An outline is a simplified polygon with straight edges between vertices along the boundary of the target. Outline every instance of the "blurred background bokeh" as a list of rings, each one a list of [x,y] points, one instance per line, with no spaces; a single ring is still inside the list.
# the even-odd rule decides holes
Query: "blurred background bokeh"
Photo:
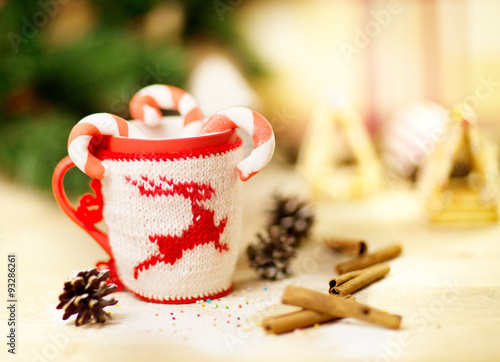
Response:
[[[396,108],[415,100],[431,100],[449,108],[455,103],[466,102],[477,112],[479,124],[494,141],[500,140],[500,124],[497,120],[500,98],[500,0],[281,0],[187,0],[183,1],[135,0],[124,2],[113,0],[0,0],[0,172],[15,181],[42,190],[49,190],[52,172],[58,161],[67,154],[66,141],[72,126],[86,115],[97,112],[110,112],[129,119],[128,102],[135,92],[146,85],[160,83],[175,85],[190,91],[198,100],[206,117],[227,106],[249,106],[263,113],[274,126],[277,137],[277,159],[291,164],[295,162],[300,144],[313,108],[328,88],[340,88],[361,114],[377,144],[382,124]],[[87,180],[83,177],[70,177],[68,188],[80,191]]]

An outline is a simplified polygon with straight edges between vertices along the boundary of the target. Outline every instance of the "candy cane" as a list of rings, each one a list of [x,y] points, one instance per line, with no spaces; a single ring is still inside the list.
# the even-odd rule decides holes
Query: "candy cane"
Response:
[[[196,101],[191,95],[180,89],[173,86],[156,84],[148,86],[140,90],[134,95],[130,103],[130,111],[131,115],[134,119],[143,120],[146,125],[153,126],[160,124],[162,116],[161,109],[178,111],[184,119],[184,127],[182,133],[182,137],[198,135],[202,125],[203,115]]]
[[[90,177],[97,179],[101,179],[106,176],[107,171],[106,166],[97,158],[89,152],[88,148],[91,140],[94,135],[107,135],[138,138],[146,138],[143,134],[121,117],[106,113],[96,113],[88,116],[79,121],[73,128],[68,139],[68,152],[71,159],[77,167]]]
[[[254,146],[250,155],[238,164],[238,169],[241,181],[245,181],[258,172],[268,164],[273,156],[275,145],[275,140],[272,128],[268,121],[260,114],[247,108],[239,107],[233,107],[220,112],[209,118],[200,131],[201,135],[209,133],[220,132],[230,129],[240,128],[252,136]]]

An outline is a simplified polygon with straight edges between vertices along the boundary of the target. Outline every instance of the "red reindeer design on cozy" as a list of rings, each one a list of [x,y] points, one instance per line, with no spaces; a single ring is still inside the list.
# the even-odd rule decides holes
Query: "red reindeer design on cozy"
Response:
[[[185,250],[192,250],[195,246],[213,243],[213,247],[220,252],[229,250],[227,244],[220,244],[220,237],[224,230],[227,222],[227,217],[223,218],[219,223],[219,225],[215,225],[214,212],[203,207],[203,202],[209,200],[215,192],[209,184],[201,184],[194,182],[175,183],[171,180],[160,177],[161,184],[157,184],[146,177],[142,177],[140,181],[134,180],[126,176],[126,181],[137,187],[142,196],[152,197],[180,195],[191,201],[192,217],[192,223],[180,236],[172,235],[150,235],[148,240],[158,245],[159,253],[152,255],[134,267],[134,278],[138,278],[139,273],[158,263],[173,264],[182,257]]]

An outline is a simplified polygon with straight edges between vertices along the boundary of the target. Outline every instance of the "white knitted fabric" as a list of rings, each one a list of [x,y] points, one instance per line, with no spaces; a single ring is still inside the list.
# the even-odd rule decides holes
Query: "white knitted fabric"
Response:
[[[231,278],[236,263],[241,223],[240,194],[240,183],[236,166],[242,157],[241,146],[223,153],[194,156],[172,160],[136,159],[130,160],[108,159],[104,161],[110,173],[102,181],[103,215],[109,230],[109,238],[115,260],[118,274],[125,286],[138,295],[149,300],[161,302],[171,302],[206,298],[230,290]],[[189,249],[182,250],[182,257],[168,263],[160,260],[138,271],[138,265],[154,258],[163,258],[159,245],[154,238],[180,238],[203,217],[195,220],[192,208],[196,203],[206,219],[213,220],[213,227],[224,228],[220,235],[219,244],[228,250],[216,249],[216,241],[208,240]],[[194,197],[179,194],[169,194],[176,184]],[[213,193],[207,198],[205,193],[210,187]],[[196,232],[205,238],[209,231]],[[184,187],[189,182],[201,187]],[[225,222],[225,227],[220,225]]]

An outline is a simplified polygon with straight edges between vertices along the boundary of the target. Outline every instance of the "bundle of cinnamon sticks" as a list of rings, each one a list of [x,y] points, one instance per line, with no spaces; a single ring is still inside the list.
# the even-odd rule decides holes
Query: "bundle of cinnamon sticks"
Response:
[[[326,245],[335,250],[358,256],[346,262],[337,265],[336,270],[340,275],[330,281],[329,286],[329,295],[322,294],[305,288],[290,285],[285,288],[282,298],[282,303],[302,307],[303,309],[295,312],[282,315],[269,317],[263,320],[262,325],[267,332],[277,334],[288,332],[300,328],[310,327],[322,323],[337,320],[342,318],[351,317],[388,328],[398,329],[401,322],[401,316],[386,313],[355,301],[351,294],[386,275],[390,270],[389,266],[381,263],[397,256],[401,253],[401,246],[396,244],[383,248],[371,254],[367,254],[367,244],[361,240],[335,240],[331,239],[326,241]]]

